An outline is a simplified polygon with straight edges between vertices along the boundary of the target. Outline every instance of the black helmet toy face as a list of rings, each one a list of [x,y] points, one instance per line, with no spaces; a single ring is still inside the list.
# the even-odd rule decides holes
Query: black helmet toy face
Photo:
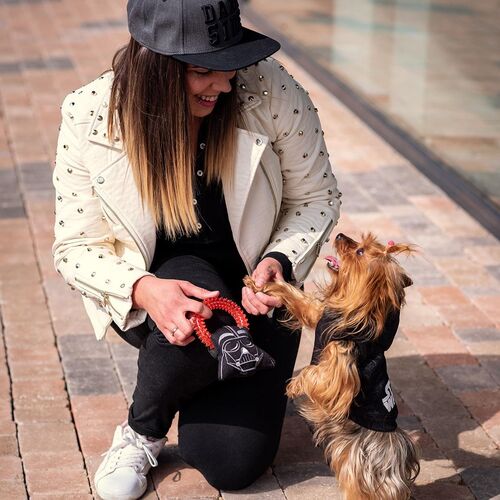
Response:
[[[263,355],[261,350],[260,354],[257,347],[252,342],[246,329],[234,329],[234,331],[225,333],[219,337],[218,342],[221,353],[224,360],[228,365],[233,367],[244,373],[255,369],[262,359]]]
[[[253,375],[257,370],[275,367],[275,363],[272,357],[253,343],[248,330],[245,328],[233,326],[224,326],[216,331],[212,336],[217,354],[218,364],[218,376],[219,380],[223,380],[234,377],[239,377]]]

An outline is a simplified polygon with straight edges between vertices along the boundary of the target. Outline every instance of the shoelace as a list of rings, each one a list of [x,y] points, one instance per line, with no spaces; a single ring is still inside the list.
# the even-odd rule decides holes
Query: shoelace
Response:
[[[142,441],[128,426],[123,433],[121,442],[111,448],[101,456],[106,456],[106,459],[110,465],[122,467],[130,466],[136,469],[143,466],[143,458],[145,454],[151,466],[156,467],[158,463],[155,457],[152,453],[147,444]]]

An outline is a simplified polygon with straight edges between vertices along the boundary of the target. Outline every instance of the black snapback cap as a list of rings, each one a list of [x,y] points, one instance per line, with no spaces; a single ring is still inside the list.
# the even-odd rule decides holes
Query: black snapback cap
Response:
[[[239,6],[237,0],[128,0],[127,9],[129,30],[132,37],[140,44],[154,52],[171,56],[180,61],[216,71],[230,71],[249,66],[271,55],[280,49],[280,45],[277,41],[255,31],[242,27]]]

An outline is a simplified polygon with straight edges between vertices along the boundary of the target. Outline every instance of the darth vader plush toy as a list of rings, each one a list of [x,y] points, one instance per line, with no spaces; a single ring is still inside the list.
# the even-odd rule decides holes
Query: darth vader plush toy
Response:
[[[275,361],[270,355],[258,347],[252,341],[248,329],[240,326],[231,326],[227,325],[217,329],[211,336],[218,363],[218,379],[221,381],[236,377],[244,377],[252,375],[258,370],[272,368],[275,366]]]

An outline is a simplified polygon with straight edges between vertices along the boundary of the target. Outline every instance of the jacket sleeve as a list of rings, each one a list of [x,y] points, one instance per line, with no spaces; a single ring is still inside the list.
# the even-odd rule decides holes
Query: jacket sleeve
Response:
[[[307,93],[286,71],[278,62],[274,62],[270,108],[271,118],[275,128],[273,148],[280,159],[283,184],[283,191],[280,215],[269,244],[263,253],[280,252],[288,256],[292,264],[293,278],[300,283],[304,281],[318,255],[322,245],[331,232],[339,217],[340,200],[341,194],[338,190],[336,181],[329,159],[317,111]]]
[[[89,124],[86,119],[79,119],[72,114],[73,93],[64,100],[62,107],[62,121],[57,145],[56,164],[53,174],[53,182],[55,189],[55,239],[52,249],[55,267],[57,271],[71,287],[80,291],[82,295],[94,301],[98,307],[107,312],[120,329],[126,330],[143,322],[147,313],[142,310],[132,310],[132,288],[136,280],[150,273],[124,261],[116,254],[114,244],[114,235],[102,209],[99,198],[94,194],[89,171],[82,159],[88,143],[86,136]]]

